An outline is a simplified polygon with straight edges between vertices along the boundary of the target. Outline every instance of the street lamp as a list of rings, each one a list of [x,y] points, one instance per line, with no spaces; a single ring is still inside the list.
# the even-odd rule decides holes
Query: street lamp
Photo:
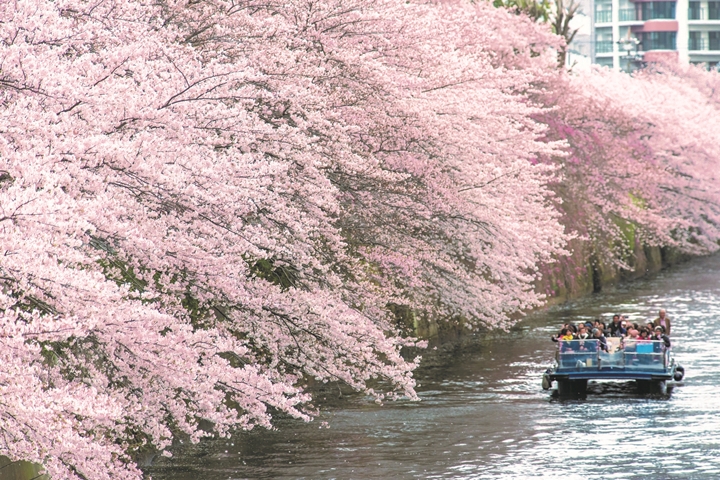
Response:
[[[625,51],[628,62],[628,71],[632,70],[630,67],[632,62],[639,62],[641,59],[638,53],[638,48],[641,43],[636,37],[632,37],[628,35],[628,37],[621,39],[617,42],[621,50]]]

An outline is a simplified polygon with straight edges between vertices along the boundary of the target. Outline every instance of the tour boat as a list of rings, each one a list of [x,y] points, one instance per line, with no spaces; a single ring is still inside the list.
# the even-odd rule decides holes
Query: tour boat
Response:
[[[671,349],[665,347],[664,341],[654,340],[626,339],[612,337],[607,339],[607,350],[600,348],[600,341],[595,339],[575,340],[559,340],[555,365],[544,373],[542,381],[543,390],[550,389],[553,381],[557,381],[557,391],[560,396],[577,396],[585,393],[588,380],[635,380],[640,392],[667,394],[667,381],[682,381],[685,369],[674,361],[670,354]]]

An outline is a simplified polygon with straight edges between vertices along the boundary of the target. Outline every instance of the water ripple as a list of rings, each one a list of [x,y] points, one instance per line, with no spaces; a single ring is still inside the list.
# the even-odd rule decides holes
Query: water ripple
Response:
[[[318,429],[318,422],[306,424],[285,419],[276,431],[256,431],[237,435],[230,441],[211,441],[177,450],[173,458],[161,460],[149,470],[155,480],[298,479],[527,479],[602,480],[681,479],[720,479],[720,386],[720,355],[717,332],[720,324],[720,256],[666,270],[657,276],[530,317],[512,334],[487,339],[476,353],[460,357],[452,367],[419,371],[421,403],[396,402],[378,406],[361,397],[323,412],[319,420],[329,422],[330,429]],[[547,339],[563,321],[590,320],[601,316],[607,319],[616,312],[628,315],[632,321],[643,322],[653,318],[659,308],[666,308],[673,319],[673,355],[686,367],[686,379],[666,398],[638,395],[632,382],[590,382],[588,398],[568,401],[554,398],[540,389],[540,376],[553,358],[553,344]]]

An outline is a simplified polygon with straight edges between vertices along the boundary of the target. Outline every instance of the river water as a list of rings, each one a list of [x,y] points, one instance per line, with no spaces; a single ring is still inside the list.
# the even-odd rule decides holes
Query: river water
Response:
[[[160,460],[147,470],[155,480],[296,479],[529,479],[720,479],[720,255],[673,267],[655,276],[526,318],[513,332],[488,337],[473,351],[461,353],[445,366],[418,370],[420,402],[398,401],[379,406],[366,398],[356,397],[331,404],[311,423],[282,419],[276,431],[257,431],[240,434],[230,440],[209,441],[176,449],[174,458]],[[672,336],[675,359],[686,368],[686,378],[665,397],[636,394],[632,383],[590,382],[588,398],[580,400],[559,400],[541,389],[541,375],[552,362],[554,350],[549,338],[565,320],[578,321],[602,316],[608,321],[613,312],[627,314],[633,322],[654,318],[662,306],[673,320]]]

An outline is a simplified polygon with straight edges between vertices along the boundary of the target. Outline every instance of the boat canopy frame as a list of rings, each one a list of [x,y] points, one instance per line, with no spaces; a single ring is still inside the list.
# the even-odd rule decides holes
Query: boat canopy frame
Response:
[[[668,380],[672,378],[675,370],[675,363],[670,357],[670,348],[666,347],[663,341],[635,339],[625,339],[613,337],[607,339],[607,351],[597,339],[575,340],[559,340],[556,355],[557,364],[550,376],[552,380],[624,379],[631,380]]]

